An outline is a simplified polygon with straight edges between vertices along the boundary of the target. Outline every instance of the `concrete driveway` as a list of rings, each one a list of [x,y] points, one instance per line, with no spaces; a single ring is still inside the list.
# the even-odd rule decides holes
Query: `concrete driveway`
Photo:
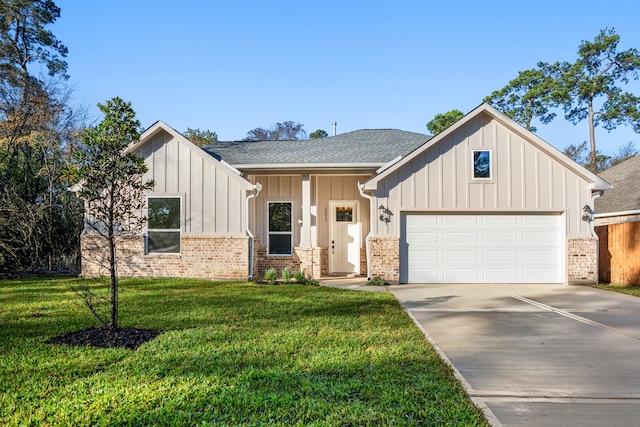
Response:
[[[454,368],[476,403],[487,411],[487,417],[494,425],[513,426],[631,426],[640,424],[640,298],[579,286],[555,285],[476,285],[397,285],[388,288],[406,309],[441,354]]]

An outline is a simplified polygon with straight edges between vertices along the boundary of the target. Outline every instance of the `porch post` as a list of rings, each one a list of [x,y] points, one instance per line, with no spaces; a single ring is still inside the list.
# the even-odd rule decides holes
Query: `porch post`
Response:
[[[302,177],[302,221],[300,241],[300,248],[311,248],[311,191],[310,178],[309,174],[304,174]]]

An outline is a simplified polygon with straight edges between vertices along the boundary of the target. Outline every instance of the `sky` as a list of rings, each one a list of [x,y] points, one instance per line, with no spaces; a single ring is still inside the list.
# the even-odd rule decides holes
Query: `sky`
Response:
[[[580,41],[593,40],[602,28],[614,28],[620,37],[619,49],[640,48],[640,3],[636,0],[479,1],[335,0],[320,1],[170,0],[54,0],[61,9],[61,16],[50,28],[59,40],[68,47],[69,82],[74,89],[73,104],[87,109],[93,121],[101,118],[96,105],[116,96],[131,102],[144,129],[160,119],[182,133],[188,128],[216,131],[220,140],[241,140],[249,130],[291,120],[303,124],[308,134],[319,128],[332,133],[332,122],[336,121],[338,134],[360,129],[391,128],[427,134],[426,124],[437,114],[457,109],[467,113],[482,103],[483,98],[518,76],[518,72],[536,67],[537,62],[575,61]],[[587,121],[572,125],[560,114],[551,125],[538,125],[536,134],[559,149],[588,140]],[[640,149],[640,136],[627,126],[610,132],[598,127],[596,133],[598,149],[611,156],[620,146],[632,140]],[[640,82],[633,82],[627,89],[640,96]]]

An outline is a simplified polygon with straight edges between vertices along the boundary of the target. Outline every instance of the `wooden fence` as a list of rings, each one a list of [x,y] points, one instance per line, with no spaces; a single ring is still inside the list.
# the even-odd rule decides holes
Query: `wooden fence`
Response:
[[[612,224],[594,227],[599,239],[599,281],[603,283],[611,283],[629,285],[640,285],[640,222],[627,222],[629,223]]]

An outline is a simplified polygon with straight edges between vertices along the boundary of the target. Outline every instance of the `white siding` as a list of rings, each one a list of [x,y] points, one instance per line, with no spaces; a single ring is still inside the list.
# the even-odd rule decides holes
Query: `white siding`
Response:
[[[591,193],[588,182],[555,160],[550,154],[539,149],[525,138],[525,133],[516,133],[483,112],[453,133],[444,137],[440,143],[424,151],[407,163],[378,182],[375,194],[377,206],[382,204],[394,214],[390,223],[376,222],[376,235],[400,236],[399,213],[403,211],[512,212],[543,212],[566,213],[566,231],[568,236],[588,236],[590,232],[589,224],[581,220],[583,206],[591,202]],[[473,156],[473,149],[491,150],[492,178],[487,180],[476,180],[472,179]]]
[[[175,137],[167,132],[161,131],[147,141],[140,142],[141,147],[134,152],[144,158],[149,170],[144,178],[154,180],[153,194],[179,195],[183,197],[184,216],[183,233],[190,235],[241,235],[245,234],[244,213],[244,198],[250,183],[198,147],[183,139]]]

